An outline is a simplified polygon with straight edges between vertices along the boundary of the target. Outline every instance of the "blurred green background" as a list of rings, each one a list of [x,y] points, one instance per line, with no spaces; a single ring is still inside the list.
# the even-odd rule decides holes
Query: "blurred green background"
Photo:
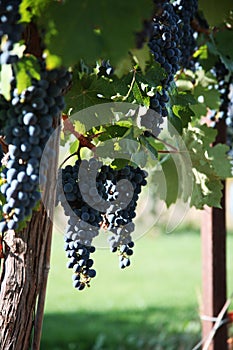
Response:
[[[66,268],[66,258],[63,249],[63,235],[54,232],[53,239],[51,268],[49,278],[41,350],[48,350],[134,350],[138,349],[149,350],[190,350],[201,339],[201,333],[199,317],[201,304],[201,246],[199,230],[190,226],[184,226],[176,230],[171,234],[163,234],[162,230],[154,229],[136,242],[130,267],[122,271],[118,266],[118,256],[105,249],[99,249],[94,253],[95,267],[97,271],[97,277],[91,282],[91,287],[80,292],[73,289],[71,280],[72,272]],[[233,280],[233,262],[231,248],[233,244],[233,234],[228,234],[228,281],[229,293],[232,292]]]

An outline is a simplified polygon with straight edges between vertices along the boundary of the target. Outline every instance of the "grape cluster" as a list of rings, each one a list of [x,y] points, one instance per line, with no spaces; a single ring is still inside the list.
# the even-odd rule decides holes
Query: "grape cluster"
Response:
[[[180,38],[180,45],[179,47],[182,53],[180,61],[180,65],[184,68],[191,69],[195,69],[195,63],[192,57],[197,45],[196,43],[195,32],[191,24],[197,12],[198,8],[198,0],[178,0],[173,3],[174,9],[176,13],[179,17],[181,21],[180,26],[183,34]]]
[[[12,53],[13,48],[15,43],[19,42],[21,38],[23,29],[23,25],[17,22],[20,20],[19,7],[22,0],[10,0],[12,1],[4,0],[0,0],[0,41],[1,45],[0,58],[0,64],[10,64],[14,63],[18,60],[18,56]]]
[[[89,161],[85,160],[81,161],[77,160],[73,166],[67,165],[64,169],[60,169],[58,174],[57,197],[57,205],[59,201],[64,209],[65,215],[69,217],[67,231],[65,235],[65,250],[69,259],[67,267],[74,270],[73,281],[74,287],[80,290],[89,285],[91,278],[95,277],[96,273],[92,268],[93,264],[90,254],[94,252],[92,241],[99,233],[100,228],[106,229],[112,233],[109,240],[112,253],[117,251],[120,259],[120,267],[123,268],[130,265],[130,257],[133,253],[132,249],[134,245],[132,241],[131,234],[134,229],[133,218],[136,216],[135,211],[141,187],[146,185],[146,179],[147,173],[137,167],[127,166],[120,170],[116,170],[107,165],[104,165],[92,157]]]
[[[58,174],[57,203],[61,202],[63,208],[66,216],[69,216],[67,232],[65,236],[65,250],[69,259],[67,266],[74,269],[73,284],[78,290],[82,290],[85,286],[89,284],[91,278],[95,277],[96,273],[94,269],[89,269],[93,266],[93,261],[90,256],[95,250],[91,244],[94,237],[98,235],[102,220],[101,212],[94,208],[104,197],[104,187],[101,180],[96,179],[98,169],[102,164],[93,158],[89,161],[85,160],[81,161],[77,160],[73,166],[67,165],[64,169],[60,169]]]
[[[126,166],[118,171],[110,169],[113,175],[110,184],[106,184],[106,188],[108,196],[107,200],[114,203],[108,207],[104,216],[104,224],[112,234],[109,239],[110,247],[112,252],[118,252],[120,268],[124,268],[130,265],[130,257],[133,253],[132,249],[134,245],[131,235],[134,230],[134,225],[132,221],[136,216],[135,212],[139,195],[143,186],[147,185],[146,176],[147,178],[147,173],[139,168],[140,167],[135,168],[131,166]],[[104,172],[109,172],[109,168],[105,166],[100,169]]]
[[[169,97],[167,91],[179,67],[181,52],[179,48],[181,38],[183,34],[180,28],[180,21],[179,16],[175,13],[173,5],[166,1],[164,2],[157,2],[157,13],[153,19],[151,26],[151,33],[148,45],[153,55],[155,61],[159,63],[166,72],[166,77],[162,82],[162,91],[156,93],[150,100],[150,108],[156,111],[157,117],[152,113],[149,114],[143,119],[141,124],[148,129],[151,129],[153,134],[157,135],[160,129],[159,126],[162,122],[164,118],[168,116],[168,112],[166,104],[169,100]]]
[[[12,98],[5,114],[6,125],[4,129],[5,142],[8,144],[8,159],[6,167],[3,170],[1,176],[4,182],[0,189],[6,199],[6,203],[3,207],[3,212],[4,218],[0,223],[0,231],[4,232],[10,229],[17,229],[20,223],[30,216],[40,197],[39,186],[39,176],[40,174],[40,182],[46,181],[45,175],[47,164],[44,164],[44,170],[39,174],[40,162],[44,148],[53,130],[53,119],[59,117],[64,107],[63,91],[69,83],[71,78],[70,73],[64,69],[47,71],[45,68],[41,70],[41,80],[32,80],[32,85],[19,94],[16,88],[12,88]]]
[[[180,28],[180,20],[179,16],[175,13],[174,8],[169,2],[164,2],[166,3],[161,4],[158,10],[160,13],[154,17],[152,24],[152,34],[148,45],[149,45],[155,61],[161,64],[161,66],[166,70],[167,76],[163,83],[164,88],[167,88],[173,80],[175,74],[179,68],[179,64],[181,53],[179,47],[181,38],[183,34]]]
[[[150,108],[156,113],[148,113],[143,116],[141,123],[146,129],[151,130],[153,135],[157,136],[160,132],[163,119],[168,116],[167,104],[169,100],[168,90],[173,80],[175,75],[180,68],[195,69],[195,63],[192,57],[196,47],[196,34],[192,26],[192,22],[196,15],[198,8],[198,0],[178,0],[171,3],[167,0],[154,0],[156,7],[156,13],[149,28],[148,21],[144,23],[144,31],[138,34],[137,38],[139,41],[139,46],[144,37],[149,37],[148,45],[152,53],[154,60],[162,66],[166,73],[166,78],[161,82],[162,90],[156,92],[150,100]]]
[[[90,254],[95,252],[95,247],[91,245],[92,239],[98,235],[99,227],[92,226],[85,221],[80,219],[77,219],[76,215],[71,215],[69,219],[67,232],[64,237],[65,243],[64,248],[69,259],[67,265],[68,268],[72,268],[74,273],[73,276],[73,286],[79,290],[83,290],[85,286],[89,286],[90,280],[96,276],[96,271],[92,268],[94,261],[90,258]]]
[[[58,180],[58,190],[57,194],[58,200],[62,204],[66,216],[70,215],[70,209],[77,217],[93,226],[99,227],[101,220],[101,213],[93,207],[102,199],[101,194],[101,190],[104,191],[104,186],[102,186],[102,182],[96,182],[97,171],[102,164],[93,158],[89,161],[85,160],[81,161],[77,160],[74,166],[68,165],[63,169],[61,171]]]

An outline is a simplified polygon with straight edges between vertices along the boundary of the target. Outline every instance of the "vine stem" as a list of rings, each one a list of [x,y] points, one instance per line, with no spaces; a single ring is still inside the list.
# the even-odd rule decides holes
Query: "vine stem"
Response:
[[[63,120],[64,127],[64,131],[69,131],[79,140],[80,144],[80,148],[82,147],[86,147],[94,151],[94,150],[96,147],[89,139],[80,133],[76,131],[73,125],[69,119],[67,115],[63,114],[62,118]]]

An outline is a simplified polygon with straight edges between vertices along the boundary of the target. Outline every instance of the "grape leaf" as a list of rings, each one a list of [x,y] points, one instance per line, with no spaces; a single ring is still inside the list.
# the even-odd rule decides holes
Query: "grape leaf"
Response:
[[[176,115],[172,112],[171,112],[168,117],[169,124],[168,125],[168,129],[172,136],[174,133],[175,132],[176,134],[176,131],[181,135],[183,131],[183,129],[182,120]],[[175,130],[174,129],[175,127]]]
[[[195,52],[194,57],[198,57],[198,61],[199,61],[202,67],[205,71],[209,71],[215,64],[218,58],[218,55],[212,53],[209,48],[209,43],[207,44],[202,46]]]
[[[216,89],[215,88],[216,80],[214,76],[210,73],[203,71],[205,70],[201,70],[196,73],[198,74],[197,75],[196,84],[193,91],[194,97],[201,103],[203,108],[217,109],[219,108],[220,104],[220,92]],[[206,114],[205,112],[204,115]]]
[[[218,25],[225,20],[225,19],[228,14],[232,9],[232,0],[223,0],[219,1],[211,2],[204,0],[199,0],[199,7],[205,14],[205,16],[208,22],[211,26],[215,26]]]
[[[90,74],[92,75],[84,74],[80,76],[76,73],[73,77],[72,89],[68,92],[65,98],[66,102],[67,110],[72,109],[72,114],[79,111],[91,106],[109,101],[111,94],[114,94],[114,90],[112,90],[108,80],[102,77],[98,78],[96,74]],[[103,91],[107,91],[109,99],[104,97],[102,94]]]
[[[128,165],[129,161],[126,159],[116,158],[111,164],[111,166],[115,169],[121,169],[127,165]]]
[[[31,85],[31,79],[34,78],[38,80],[40,79],[40,68],[38,62],[38,61],[35,56],[29,55],[31,56],[25,56],[20,59],[16,64],[16,68],[17,88],[19,93],[20,93],[24,90]]]
[[[184,129],[182,138],[177,138],[177,149],[180,151],[176,154],[162,157],[160,161],[161,167],[155,173],[156,182],[159,180],[158,187],[161,187],[160,198],[165,201],[167,206],[169,206],[180,198],[184,201],[190,200],[190,205],[202,210],[205,205],[213,207],[220,207],[223,186],[222,181],[226,178],[232,176],[231,171],[231,165],[230,160],[227,155],[228,147],[222,144],[218,144],[212,147],[211,145],[215,140],[217,131],[204,125],[194,127],[189,124],[188,128]],[[166,185],[166,191],[162,188]]]
[[[195,171],[194,174],[193,190],[190,203],[191,206],[195,206],[196,209],[204,209],[205,204],[206,206],[221,208],[220,201],[221,201],[223,185],[221,181],[213,176],[208,177],[204,174],[198,171]]]
[[[149,152],[148,152],[152,159],[153,159],[157,158],[158,154],[158,152],[156,148],[153,146],[156,146],[150,143],[150,139],[152,139],[152,137],[149,137],[149,138],[142,135],[139,138],[139,139],[141,143]]]
[[[5,98],[6,100],[10,100],[10,95],[11,85],[10,83],[12,79],[13,74],[11,65],[3,64],[5,65],[1,65],[0,80],[0,87],[1,93]]]
[[[226,153],[228,149],[227,145],[218,144],[212,147],[209,145],[214,142],[216,135],[216,131],[204,125],[197,127],[190,127],[184,131],[184,140],[189,153],[193,168],[194,183],[193,192],[191,198],[191,205],[195,206],[198,209],[203,209],[204,205],[215,207],[220,207],[220,203],[222,195],[222,187],[223,189],[222,180],[231,176],[231,165]]]
[[[212,159],[212,165],[215,171],[216,175],[223,179],[227,178],[232,176],[231,171],[232,167],[230,161],[230,159],[228,160],[226,155],[229,150],[229,146],[222,144],[218,144],[213,147],[208,148],[208,154]],[[223,160],[225,160],[224,165],[223,167]]]
[[[133,94],[137,104],[142,105],[144,105],[144,100],[140,89],[137,83],[138,82],[134,82],[132,92],[133,90]]]
[[[233,30],[228,30],[227,29],[217,32],[214,38],[214,41],[217,49],[223,62],[232,73],[233,71],[233,50],[232,45],[228,44],[233,42]]]
[[[139,67],[143,74],[145,74],[146,69],[148,65],[148,62],[151,61],[151,55],[147,43],[140,49],[131,49],[129,54],[121,60],[120,60],[115,68],[114,72],[119,78],[126,74],[133,68],[134,64],[134,63]]]
[[[154,62],[150,65],[149,65],[145,72],[145,74],[141,73],[137,73],[137,79],[144,83],[149,85],[151,87],[156,87],[162,84],[160,82],[166,78],[166,73],[159,63],[155,62]]]
[[[40,16],[47,5],[49,4],[50,0],[22,0],[20,4],[20,11],[21,17],[20,22],[27,23],[31,22],[32,18]]]
[[[190,109],[190,105],[192,105],[196,103],[196,101],[193,95],[192,95],[188,92],[178,92],[180,93],[175,93],[171,96],[170,101],[174,115],[180,118],[182,122],[182,128],[187,127],[189,122],[191,121],[191,117],[195,115],[192,109]]]
[[[105,126],[105,130],[98,138],[98,140],[103,141],[107,140],[112,138],[123,137],[126,132],[127,132],[129,128],[127,127],[116,125]]]
[[[172,204],[176,202],[178,197],[179,179],[178,177],[177,168],[171,155],[167,156],[166,156],[160,164],[158,170],[156,170],[153,174],[153,176],[156,188],[157,188],[156,192],[157,192],[160,199],[165,201],[168,208],[171,204]]]
[[[108,102],[125,101],[129,102],[133,102],[134,99],[131,86],[132,82],[134,79],[134,73],[131,72],[125,76],[120,79],[115,75],[110,78],[103,76],[99,77],[95,72],[91,71],[90,67],[87,67],[87,72],[82,72],[79,68],[74,70],[73,77],[72,87],[66,95],[66,112],[72,107],[72,114],[91,106]]]
[[[76,140],[75,141],[71,143],[69,151],[70,151],[70,154],[72,154],[76,152],[77,152],[79,144],[79,142],[80,141]]]
[[[121,0],[117,1],[113,0],[90,1],[86,0],[69,0],[65,2],[50,2],[49,6],[41,17],[41,25],[45,27],[49,33],[45,38],[47,46],[50,52],[61,57],[64,65],[69,66],[75,64],[82,58],[89,62],[93,62],[99,58],[110,59],[111,63],[114,65],[127,54],[128,50],[135,47],[135,33],[142,30],[142,20],[150,18],[153,8],[152,0],[125,1]]]
[[[139,148],[136,152],[132,153],[131,157],[131,161],[134,163],[138,166],[142,168],[146,166],[147,161],[148,157],[146,152],[145,151],[144,147],[141,146],[141,144]]]
[[[187,106],[175,105],[171,107],[174,114],[180,118],[182,123],[182,127],[187,127],[189,122],[191,121],[191,117],[194,116],[194,112]]]

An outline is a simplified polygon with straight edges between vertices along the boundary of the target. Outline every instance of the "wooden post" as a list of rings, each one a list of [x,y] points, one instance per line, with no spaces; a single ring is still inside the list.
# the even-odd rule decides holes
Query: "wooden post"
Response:
[[[224,181],[223,197],[221,203],[222,209],[208,207],[203,211],[201,232],[202,240],[202,304],[202,315],[210,317],[217,317],[226,301],[226,221],[225,183]],[[225,324],[218,329],[212,342],[208,350],[227,350],[227,326]],[[220,142],[225,143],[225,136],[226,130],[225,121],[221,120],[217,125],[218,135],[216,143]],[[202,329],[203,341],[207,338],[214,324],[213,322],[204,320],[202,322]]]

